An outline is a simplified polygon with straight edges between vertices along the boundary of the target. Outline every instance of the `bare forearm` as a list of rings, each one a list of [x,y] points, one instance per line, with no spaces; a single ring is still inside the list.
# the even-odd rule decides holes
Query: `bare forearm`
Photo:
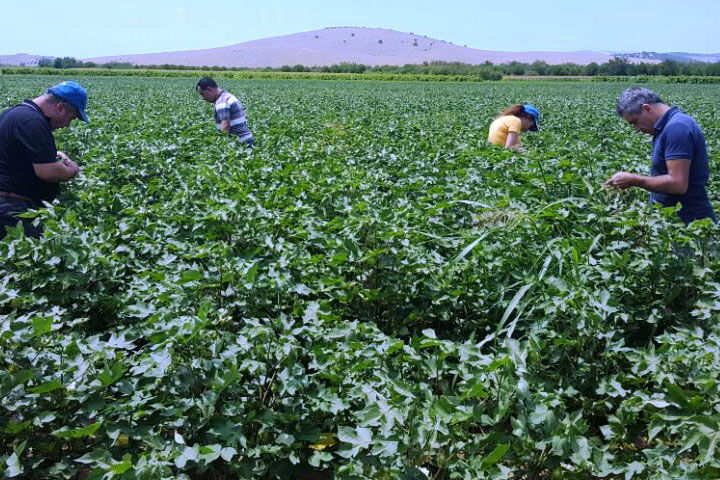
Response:
[[[646,190],[657,193],[661,193],[673,195],[683,195],[687,190],[687,184],[667,174],[663,175],[655,176],[648,176],[636,175],[635,185]]]
[[[67,181],[73,178],[77,175],[77,166],[73,164],[69,165],[62,161],[48,164],[35,165],[35,173],[43,181],[51,183],[59,183]]]

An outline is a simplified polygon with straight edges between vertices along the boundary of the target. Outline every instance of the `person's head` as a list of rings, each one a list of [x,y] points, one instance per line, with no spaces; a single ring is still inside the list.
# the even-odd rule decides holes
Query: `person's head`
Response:
[[[65,81],[48,89],[46,93],[40,97],[40,106],[46,116],[50,118],[51,122],[51,127],[55,129],[67,127],[75,119],[79,119],[86,123],[90,120],[85,112],[87,104],[87,95],[86,91],[79,83],[71,81]]]
[[[196,89],[200,96],[206,101],[212,103],[216,100],[219,94],[219,88],[216,82],[212,78],[208,77],[204,77],[200,79],[196,85]]]
[[[616,111],[617,115],[625,120],[637,131],[649,134],[654,134],[654,126],[657,121],[663,114],[666,107],[662,99],[652,91],[646,88],[633,87],[623,91],[618,100]]]
[[[514,116],[520,119],[522,123],[522,127],[523,131],[538,131],[539,125],[539,111],[533,105],[527,104],[514,104],[502,111],[501,116]]]

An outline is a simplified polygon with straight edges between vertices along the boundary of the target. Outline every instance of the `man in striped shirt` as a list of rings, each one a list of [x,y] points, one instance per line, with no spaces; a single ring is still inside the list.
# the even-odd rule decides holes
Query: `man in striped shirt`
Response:
[[[201,97],[208,102],[214,104],[214,116],[217,127],[222,131],[230,135],[236,136],[241,143],[247,147],[252,147],[254,144],[254,139],[247,122],[244,109],[241,103],[235,96],[223,89],[219,88],[217,84],[212,78],[204,77],[197,83],[196,88]]]

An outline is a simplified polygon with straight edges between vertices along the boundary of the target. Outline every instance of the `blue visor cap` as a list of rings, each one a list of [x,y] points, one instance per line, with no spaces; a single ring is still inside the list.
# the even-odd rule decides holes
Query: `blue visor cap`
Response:
[[[529,129],[532,131],[539,131],[539,118],[540,114],[537,108],[529,104],[524,104],[523,107],[526,113],[532,116],[534,120],[534,125]]]
[[[73,106],[78,110],[80,117],[83,122],[88,123],[89,119],[85,111],[87,104],[87,95],[86,91],[79,83],[72,81],[65,81],[54,86],[48,89],[48,93],[60,98]]]

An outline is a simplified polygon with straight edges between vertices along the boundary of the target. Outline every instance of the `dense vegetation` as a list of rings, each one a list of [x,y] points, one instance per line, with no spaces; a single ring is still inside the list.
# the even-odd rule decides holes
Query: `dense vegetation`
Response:
[[[714,226],[699,221],[686,229],[673,212],[650,207],[641,191],[608,192],[600,184],[618,169],[646,171],[650,149],[649,139],[633,132],[612,114],[620,84],[520,83],[460,84],[225,81],[225,86],[243,100],[259,147],[249,154],[215,132],[210,107],[193,92],[194,79],[86,77],[91,123],[58,132],[58,146],[84,165],[82,177],[64,189],[61,200],[39,213],[47,229],[41,240],[26,239],[18,230],[0,242],[0,467],[8,477],[73,479],[82,471],[94,479],[227,478],[466,479],[493,478],[718,478],[720,427],[720,266]],[[713,162],[711,196],[717,210],[720,86],[658,85],[655,90],[697,117],[705,131]],[[533,102],[542,110],[542,132],[522,136],[527,153],[519,155],[484,145],[489,122],[500,109],[513,102]],[[0,81],[0,107],[37,95],[58,77],[9,76]]]
[[[455,62],[436,61],[417,64],[375,66],[348,62],[324,66],[286,65],[276,68],[259,68],[208,66],[189,66],[168,64],[158,65],[134,65],[128,62],[112,62],[100,64],[78,60],[72,57],[53,58],[41,59],[37,66],[41,68],[70,69],[81,68],[95,68],[129,70],[191,70],[285,72],[307,72],[360,74],[375,73],[446,76],[473,76],[488,80],[499,80],[503,75],[520,76],[570,76],[613,77],[652,76],[675,77],[679,76],[708,77],[720,77],[720,63],[682,62],[667,60],[657,63],[633,63],[622,57],[615,57],[603,64],[593,62],[586,65],[567,63],[551,65],[543,61],[537,61],[530,63],[514,62],[499,64],[488,62],[478,65]]]
[[[344,81],[461,82],[480,82],[500,80],[512,81],[527,80],[534,82],[540,79],[547,81],[561,81],[576,82],[580,81],[628,83],[626,82],[644,83],[648,82],[680,84],[720,84],[720,76],[636,76],[632,77],[618,76],[574,77],[570,76],[548,77],[517,76],[509,77],[502,77],[498,75],[487,76],[460,74],[455,75],[439,74],[384,73],[327,73],[307,71],[266,71],[244,70],[240,71],[228,70],[186,70],[91,68],[62,69],[19,67],[2,67],[0,74],[11,75],[50,75],[68,77],[92,76],[119,77],[148,77],[199,78],[203,76],[209,76],[219,79],[244,80],[322,80],[335,82]]]
[[[81,68],[73,69],[63,69],[20,67],[3,67],[0,73],[7,75],[49,75],[73,77],[89,75],[93,76],[134,77],[189,77],[197,79],[203,76],[211,76],[218,79],[251,80],[263,79],[268,80],[312,80],[341,81],[402,81],[425,82],[485,82],[485,78],[479,76],[461,75],[442,75],[390,73],[332,73],[310,72],[256,71],[247,70],[241,71],[217,70],[174,70],[152,69],[118,69],[114,68],[92,69]],[[496,76],[493,80],[500,80],[501,76]],[[713,78],[717,77],[690,77],[694,78]]]

